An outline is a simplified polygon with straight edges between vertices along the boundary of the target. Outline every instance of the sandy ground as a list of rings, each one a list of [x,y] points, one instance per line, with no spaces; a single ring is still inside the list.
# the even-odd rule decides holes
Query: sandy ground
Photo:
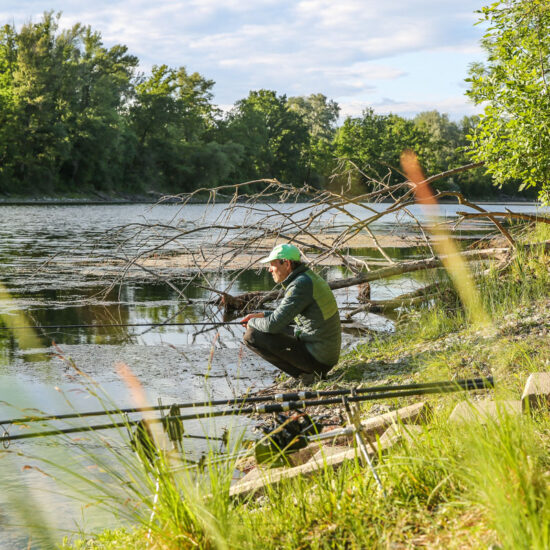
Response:
[[[276,244],[287,241],[272,239],[262,241],[261,246],[256,246],[251,250],[241,251],[240,247],[245,246],[243,241],[233,241],[230,246],[204,246],[196,251],[177,254],[154,256],[143,260],[139,263],[148,269],[200,269],[205,270],[232,269],[243,269],[253,267],[258,267],[258,261],[267,255]],[[303,251],[306,261],[315,261],[320,265],[344,265],[344,261],[336,255],[325,256],[307,252],[307,246],[332,247],[337,236],[328,234],[319,235],[301,235],[297,244]],[[383,248],[398,248],[402,249],[416,247],[425,245],[425,241],[415,236],[382,235],[377,238],[378,245]],[[339,248],[344,250],[344,257],[348,253],[346,249],[377,249],[377,243],[365,233],[346,239],[344,247],[339,244]],[[368,262],[373,264],[377,262]]]

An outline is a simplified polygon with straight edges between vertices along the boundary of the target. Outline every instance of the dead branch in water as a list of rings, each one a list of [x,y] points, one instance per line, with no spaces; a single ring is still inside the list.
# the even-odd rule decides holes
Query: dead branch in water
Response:
[[[473,262],[496,260],[506,266],[516,246],[515,240],[502,221],[502,217],[514,217],[530,221],[546,221],[538,217],[511,213],[489,212],[454,191],[441,191],[434,194],[437,200],[452,199],[476,212],[460,212],[458,218],[427,219],[415,213],[414,193],[408,181],[390,185],[388,176],[379,182],[361,174],[369,187],[368,191],[358,196],[350,196],[347,188],[318,189],[308,186],[297,188],[274,179],[264,179],[196,191],[169,198],[178,201],[179,209],[170,224],[135,223],[118,229],[117,237],[122,247],[129,242],[137,243],[137,250],[126,262],[120,272],[122,276],[137,270],[152,273],[182,294],[187,286],[201,287],[215,296],[209,303],[215,307],[223,307],[226,313],[259,309],[279,296],[279,290],[238,293],[233,290],[240,275],[246,271],[258,267],[257,261],[267,254],[274,245],[284,241],[298,245],[310,266],[336,266],[351,276],[329,281],[332,290],[345,289],[355,285],[442,267],[442,258],[435,254],[433,248],[437,224],[446,224],[451,230],[470,219],[484,217],[490,220],[507,241],[508,247],[464,251],[460,255]],[[421,301],[427,292],[417,291],[383,301],[374,299],[368,302],[371,311],[397,307],[405,301]],[[390,249],[396,247],[416,246],[423,258],[398,260]],[[477,162],[429,177],[423,183],[427,184],[481,165]],[[188,275],[181,288],[181,274],[178,281],[174,280],[178,272]],[[366,310],[362,307],[355,312]]]
[[[439,257],[406,262],[369,272],[365,272],[353,277],[328,281],[328,285],[332,290],[336,290],[419,271],[441,268],[444,264],[444,257]],[[279,289],[268,292],[256,291],[233,296],[226,293],[215,301],[217,305],[224,306],[226,310],[246,312],[259,307],[278,298],[280,294]],[[512,251],[509,247],[466,251],[460,254],[465,259],[472,262],[490,259],[497,259],[501,260]],[[358,308],[347,316],[366,310],[370,307],[380,310],[385,309],[394,309],[400,305],[390,306],[396,304],[401,300],[405,301],[421,295],[422,289],[415,293],[399,296],[393,301],[376,301],[370,300],[366,306]]]

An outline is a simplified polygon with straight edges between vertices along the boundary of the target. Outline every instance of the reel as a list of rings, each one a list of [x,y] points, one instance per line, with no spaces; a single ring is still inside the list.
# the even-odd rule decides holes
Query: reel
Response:
[[[269,462],[274,467],[288,465],[289,463],[288,455],[307,446],[309,442],[308,436],[319,433],[319,427],[316,421],[311,419],[311,417],[305,413],[299,413],[291,416],[287,416],[283,414],[276,414],[274,422],[264,426],[261,429],[265,436],[255,444],[255,456],[258,463],[265,463]]]

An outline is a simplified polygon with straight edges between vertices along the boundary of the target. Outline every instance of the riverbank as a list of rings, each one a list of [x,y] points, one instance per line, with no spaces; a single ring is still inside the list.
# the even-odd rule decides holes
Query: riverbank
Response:
[[[218,513],[210,530],[205,518],[197,517],[191,543],[186,537],[174,546],[176,532],[172,532],[170,548],[221,547],[215,541],[228,548],[389,548],[403,550],[410,548],[544,548],[537,537],[548,531],[544,524],[550,512],[550,498],[546,482],[548,459],[545,451],[550,424],[547,413],[531,418],[504,417],[500,425],[476,426],[450,425],[445,421],[460,396],[428,397],[435,420],[413,438],[380,457],[377,466],[387,499],[378,491],[368,470],[353,462],[345,464],[335,473],[329,468],[310,479],[294,479],[269,490],[262,496],[229,504],[223,516]],[[493,374],[497,382],[496,399],[518,397],[528,374],[534,370],[548,369],[550,316],[550,299],[538,304],[525,304],[487,329],[454,331],[428,341],[419,340],[410,348],[411,342],[398,337],[364,343],[346,357],[336,372],[347,373],[346,382],[401,383],[450,377]],[[145,529],[109,531],[91,539],[65,544],[64,548],[83,549],[148,548]],[[374,415],[411,403],[414,397],[390,403],[373,404],[363,410],[364,415]],[[156,544],[162,548],[166,535],[158,531]],[[529,530],[539,522],[541,527],[538,534]],[[537,512],[527,510],[534,504]]]
[[[499,422],[454,424],[447,420],[452,409],[463,396],[449,395],[428,397],[434,418],[431,424],[398,447],[378,456],[377,468],[386,496],[379,491],[369,470],[352,461],[335,472],[328,467],[310,479],[298,478],[268,490],[261,496],[233,502],[227,498],[221,472],[208,474],[216,490],[200,504],[184,490],[177,501],[158,502],[159,523],[151,535],[158,548],[222,547],[229,548],[390,548],[400,550],[410,548],[547,548],[550,535],[550,489],[548,483],[550,418],[547,409],[532,416],[501,415]],[[328,380],[317,388],[404,383],[494,375],[496,379],[495,400],[518,399],[529,373],[549,370],[550,344],[550,259],[543,253],[518,258],[505,273],[493,274],[477,282],[481,300],[492,321],[482,326],[470,323],[458,303],[436,302],[432,307],[404,312],[396,333],[366,337],[348,349]],[[106,532],[87,542],[66,543],[65,548],[145,548],[152,543],[145,538],[149,518],[144,513],[144,524],[133,531]],[[370,416],[410,404],[415,398],[410,397],[363,406],[361,415]]]
[[[79,194],[30,196],[22,195],[0,195],[0,205],[89,205],[144,204],[180,204],[183,200],[176,194],[167,194],[154,191],[147,193],[106,193],[96,192]],[[481,205],[485,204],[530,205],[538,205],[539,203],[530,199],[505,195],[500,195],[493,197],[485,197],[471,200],[475,203]],[[190,204],[206,204],[212,201],[210,194],[206,191],[204,194],[194,196],[185,200]],[[221,193],[216,193],[216,203],[228,203],[234,199],[233,195],[225,195]],[[455,199],[440,200],[441,204],[457,204]],[[391,204],[391,201],[383,201],[382,204]],[[307,196],[302,202],[308,202]]]
[[[28,205],[96,205],[107,204],[105,205],[128,204],[155,204],[162,200],[165,195],[156,192],[145,194],[109,194],[97,193],[46,196],[0,195],[0,205],[15,205],[19,206]],[[173,199],[167,199],[167,202],[180,202]]]

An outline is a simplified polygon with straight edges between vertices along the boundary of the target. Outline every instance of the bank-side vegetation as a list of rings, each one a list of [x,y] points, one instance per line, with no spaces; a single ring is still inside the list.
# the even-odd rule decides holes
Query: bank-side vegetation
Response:
[[[338,103],[313,90],[309,96],[289,97],[272,90],[253,90],[224,114],[213,102],[214,81],[192,70],[192,65],[173,67],[159,63],[146,74],[139,69],[139,59],[124,45],[104,46],[100,32],[80,23],[66,29],[59,28],[59,14],[47,12],[40,21],[26,23],[19,28],[7,23],[0,30],[0,194],[21,196],[138,194],[181,193],[199,188],[270,178],[289,184],[340,188],[352,166],[359,169],[352,178],[352,192],[366,192],[369,177],[392,183],[404,147],[413,149],[429,175],[470,163],[471,142],[480,118],[472,115],[457,122],[434,110],[407,119],[395,114],[382,115],[367,107],[361,115],[340,120]],[[497,179],[501,189],[495,187],[493,177],[481,168],[438,182],[438,188],[460,191],[472,198],[518,195],[518,173]],[[528,191],[522,196],[533,199],[537,194]]]
[[[286,548],[505,548],[546,549],[550,542],[550,507],[548,437],[550,417],[546,409],[530,415],[510,415],[503,412],[497,420],[486,423],[452,423],[447,418],[457,402],[466,396],[428,396],[434,419],[417,434],[376,457],[376,468],[386,495],[380,491],[371,471],[357,462],[345,463],[337,472],[328,466],[309,478],[295,478],[238,500],[228,497],[235,461],[229,460],[211,466],[198,477],[173,472],[161,462],[140,472],[127,457],[114,466],[102,459],[104,489],[91,484],[90,494],[134,526],[66,540],[63,548]],[[450,288],[450,282],[439,279],[440,293],[431,303],[403,310],[397,332],[368,338],[345,354],[333,376],[348,384],[399,383],[493,375],[496,381],[495,400],[518,398],[529,373],[548,369],[550,327],[548,229],[541,226],[524,236],[532,243],[539,240],[541,244],[517,253],[504,269],[496,267],[476,276],[482,307],[491,323],[477,327]],[[389,403],[364,405],[362,414],[379,414],[389,404],[392,408],[410,404],[414,398],[400,398]],[[160,488],[154,484],[160,475]]]
[[[379,172],[378,184],[391,195],[398,187],[406,199],[428,187],[405,168],[406,181],[394,187],[386,169],[399,161],[403,148],[414,149],[422,166],[431,174],[472,159],[483,163],[490,176],[476,177],[470,171],[440,185],[466,186],[472,176],[472,195],[494,182],[532,188],[544,198],[549,180],[547,70],[550,58],[550,13],[546,0],[496,2],[480,13],[490,24],[483,43],[488,62],[471,68],[469,97],[487,105],[483,118],[457,125],[438,113],[423,114],[412,120],[367,111],[337,127],[338,106],[321,95],[290,99],[267,90],[252,92],[224,116],[211,103],[211,82],[182,68],[155,67],[151,76],[135,76],[137,61],[121,46],[105,49],[98,34],[80,25],[58,33],[56,18],[48,13],[41,23],[25,25],[20,31],[5,26],[2,37],[4,70],[1,100],[11,107],[2,110],[13,131],[23,132],[30,140],[14,141],[2,169],[2,182],[27,182],[28,190],[39,181],[51,190],[70,189],[77,183],[98,191],[159,185],[178,192],[232,178],[244,181],[268,175],[292,184],[329,185],[336,157],[361,170],[368,166]],[[429,397],[435,418],[420,433],[374,458],[384,493],[378,489],[372,471],[352,461],[336,471],[328,467],[310,478],[296,478],[240,500],[228,496],[236,459],[207,462],[202,474],[174,470],[162,460],[143,460],[110,446],[74,446],[74,467],[51,461],[40,468],[49,475],[73,476],[83,502],[97,502],[122,521],[119,529],[64,540],[64,548],[245,548],[476,548],[545,549],[550,547],[549,416],[547,408],[522,415],[501,414],[497,421],[455,424],[447,420],[459,396]],[[425,282],[433,291],[428,298],[399,308],[395,332],[366,338],[347,351],[332,374],[332,384],[360,384],[413,382],[494,375],[494,399],[518,398],[528,374],[549,369],[550,269],[548,218],[532,217],[530,226],[510,225],[500,234],[508,240],[503,261],[477,261],[470,275],[457,284],[456,269],[426,271]],[[54,60],[72,74],[71,79],[50,79],[51,67],[39,71],[40,63]],[[60,540],[33,516],[27,502],[27,520],[48,542]],[[321,253],[320,236],[309,231],[310,210],[304,219],[304,230],[292,234],[296,242],[307,234]],[[431,260],[446,259],[435,239],[428,255]],[[342,208],[343,196],[326,192],[321,197]],[[94,141],[102,138],[105,157],[94,157]],[[343,230],[343,235],[370,222],[360,218]],[[350,183],[362,185],[370,179],[360,170]],[[363,406],[362,414],[378,414],[382,405]],[[326,251],[348,260],[334,241]],[[18,98],[40,81],[40,94]],[[480,213],[485,217],[504,219],[511,213]],[[446,238],[433,224],[424,233]],[[214,179],[203,182],[202,162]],[[350,263],[348,268],[372,275],[371,271]],[[410,404],[410,398],[401,398],[390,407]],[[69,80],[79,86],[67,85],[65,97],[57,95]],[[43,121],[48,121],[48,139],[43,140]],[[0,126],[0,140],[7,136],[6,124]],[[250,248],[258,243],[248,235]]]

